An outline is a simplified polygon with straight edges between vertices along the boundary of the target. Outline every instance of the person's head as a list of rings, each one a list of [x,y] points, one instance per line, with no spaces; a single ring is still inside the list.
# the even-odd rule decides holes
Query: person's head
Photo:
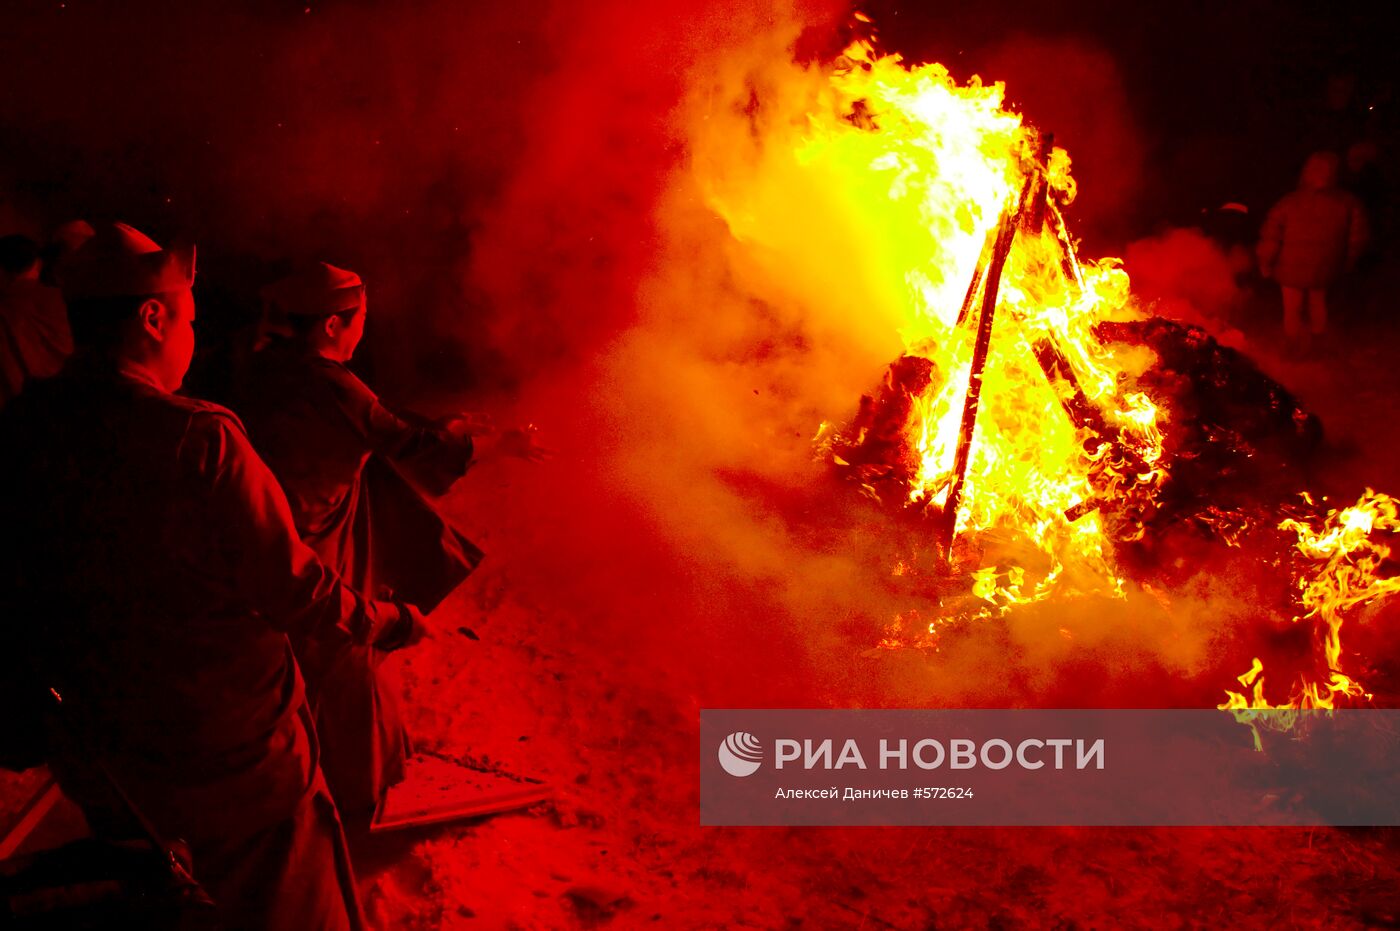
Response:
[[[163,250],[150,239],[126,224],[110,224],[99,229],[65,264],[60,281],[76,349],[99,354],[117,363],[139,366],[170,392],[179,389],[192,359],[195,343],[193,327],[196,311],[191,289],[194,273],[194,253]]]
[[[1334,73],[1327,77],[1325,87],[1325,98],[1328,109],[1335,111],[1344,110],[1352,106],[1355,98],[1357,86],[1357,75],[1350,73]]]
[[[336,361],[349,362],[363,337],[366,312],[366,305],[362,298],[358,307],[322,316],[288,315],[288,325],[293,334],[317,354]]]
[[[137,364],[151,374],[163,387],[172,392],[179,389],[192,361],[195,345],[193,326],[196,312],[192,291],[187,288],[144,295],[128,295],[69,299],[67,309],[75,349],[92,351],[113,359]]]
[[[1352,144],[1348,149],[1346,155],[1346,165],[1348,172],[1354,175],[1364,171],[1377,163],[1380,153],[1379,148],[1375,142],[1368,140],[1361,140]]]
[[[94,227],[86,221],[80,219],[66,222],[56,228],[41,252],[41,268],[39,274],[40,282],[55,288],[58,284],[60,267],[89,239],[96,233]]]
[[[267,286],[262,292],[270,313],[296,338],[318,355],[344,363],[350,360],[362,339],[367,309],[364,284],[357,274],[324,263],[316,263],[299,269]]]
[[[1300,188],[1310,190],[1323,190],[1335,187],[1337,183],[1340,161],[1339,156],[1333,151],[1320,151],[1312,154],[1305,163],[1300,178]]]
[[[15,234],[0,237],[0,286],[5,286],[17,280],[37,280],[39,269],[39,249],[37,243],[29,237],[22,234]]]

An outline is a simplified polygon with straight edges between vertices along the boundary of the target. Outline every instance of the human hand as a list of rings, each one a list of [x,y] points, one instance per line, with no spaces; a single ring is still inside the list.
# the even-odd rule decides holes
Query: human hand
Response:
[[[476,438],[494,435],[499,431],[492,414],[484,412],[465,412],[449,418],[446,422],[446,428],[456,436]]]
[[[508,430],[501,433],[497,445],[497,451],[499,455],[522,459],[535,463],[546,461],[555,455],[554,450],[544,446],[539,442],[536,428],[532,423],[523,428]]]
[[[416,606],[399,601],[400,618],[375,644],[379,649],[390,652],[413,646],[434,635],[424,616]]]

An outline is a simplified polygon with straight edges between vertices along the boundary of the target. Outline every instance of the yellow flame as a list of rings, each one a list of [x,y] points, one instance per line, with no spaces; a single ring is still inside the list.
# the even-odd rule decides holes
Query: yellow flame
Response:
[[[1132,386],[1152,354],[1104,344],[1093,335],[1098,323],[1137,317],[1119,260],[1080,261],[1059,211],[1075,196],[1069,156],[1060,148],[1043,153],[1038,135],[1006,107],[1003,84],[957,83],[942,64],[909,64],[858,40],[831,66],[774,66],[772,59],[733,62],[728,79],[747,89],[749,101],[709,99],[693,129],[692,168],[702,195],[745,256],[734,275],[758,274],[773,304],[823,308],[860,324],[839,330],[869,355],[916,356],[933,363],[929,387],[913,400],[905,435],[908,508],[947,509],[973,361],[979,303],[961,320],[966,295],[1004,216],[1018,213],[1028,178],[1042,179],[1048,193],[1044,222],[1021,225],[1003,271],[976,429],[953,527],[970,539],[1010,540],[1039,558],[990,557],[971,575],[976,617],[1057,593],[1092,592],[1122,595],[1124,583],[1114,564],[1113,542],[1138,538],[1166,474],[1163,429],[1169,418],[1161,402]],[[1319,624],[1319,669],[1296,680],[1285,705],[1272,704],[1259,658],[1220,707],[1242,713],[1332,707],[1340,700],[1370,697],[1343,669],[1340,632],[1347,612],[1400,589],[1381,569],[1390,551],[1377,535],[1397,531],[1396,502],[1369,491],[1354,507],[1330,514],[1320,527],[1286,520],[1311,568],[1298,582],[1301,617]],[[911,611],[890,625],[880,647],[935,646],[946,616],[925,621]],[[817,431],[816,444],[840,467],[854,466],[838,452],[866,441],[866,426],[844,435],[835,409]],[[878,500],[883,493],[862,477],[862,491]],[[896,574],[912,572],[912,561],[900,561]],[[1068,411],[1089,409],[1095,424]],[[1054,365],[1046,364],[1045,346],[1055,347]]]
[[[1283,709],[1334,709],[1340,700],[1368,701],[1371,697],[1359,682],[1344,672],[1341,632],[1345,618],[1354,610],[1400,591],[1400,577],[1385,574],[1385,565],[1392,552],[1385,535],[1400,532],[1400,506],[1394,498],[1368,489],[1353,507],[1330,511],[1317,527],[1297,519],[1284,520],[1279,527],[1297,534],[1296,549],[1311,562],[1297,580],[1297,602],[1303,613],[1293,621],[1312,620],[1317,626],[1323,669],[1300,673],[1283,703],[1274,704],[1265,693],[1262,661],[1255,657],[1252,669],[1238,679],[1250,693],[1228,691],[1220,709],[1240,712]],[[1280,729],[1289,726],[1291,718],[1271,719]]]
[[[909,507],[947,506],[973,354],[977,321],[957,323],[973,272],[1004,211],[1015,205],[1030,172],[1044,172],[1053,204],[1067,204],[1075,194],[1068,155],[1056,148],[1038,165],[1038,136],[1005,106],[1003,84],[958,83],[938,64],[907,65],[899,55],[879,55],[868,41],[857,41],[828,69],[794,75],[790,87],[769,88],[758,163],[747,163],[718,144],[699,153],[695,165],[709,202],[737,240],[806,281],[804,294],[846,293],[834,276],[857,279],[862,296],[889,318],[908,355],[922,356],[936,365],[931,386],[916,400],[906,439],[918,458],[909,491]],[[959,534],[993,531],[1028,542],[1043,554],[1037,577],[987,591],[997,603],[1025,602],[1068,590],[1122,594],[1103,519],[1093,502],[1158,484],[1163,480],[1161,409],[1149,396],[1122,388],[1128,362],[1094,337],[1091,328],[1106,319],[1129,317],[1127,276],[1116,259],[1080,264],[1053,205],[1042,229],[1026,229],[1016,238],[1002,277],[988,364],[982,378],[981,405],[955,525]],[[1065,411],[1066,385],[1049,379],[1035,351],[1049,341],[1057,346],[1086,400],[1135,455],[1140,467],[1125,474]],[[848,249],[827,255],[810,234],[833,223],[850,230]],[[818,442],[826,446],[834,429],[823,423]]]

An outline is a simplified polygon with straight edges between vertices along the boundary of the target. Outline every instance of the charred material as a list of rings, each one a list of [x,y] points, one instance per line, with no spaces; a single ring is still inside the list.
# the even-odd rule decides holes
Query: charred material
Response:
[[[1320,418],[1306,409],[1292,393],[1264,373],[1243,352],[1222,345],[1201,328],[1155,317],[1144,320],[1100,324],[1096,333],[1106,341],[1150,347],[1158,362],[1138,378],[1138,385],[1170,405],[1172,418],[1163,446],[1169,474],[1141,536],[1119,550],[1126,567],[1139,577],[1157,577],[1170,572],[1190,538],[1235,547],[1248,543],[1267,563],[1296,559],[1292,543],[1276,530],[1281,518],[1290,517],[1312,523],[1320,521],[1325,509],[1298,495],[1309,483],[1309,471],[1322,447],[1323,430]]]
[[[1156,317],[1141,321],[1102,323],[1096,330],[1105,341],[1143,345],[1153,350],[1159,361],[1138,379],[1141,387],[1172,405],[1172,426],[1165,440],[1171,479],[1164,491],[1156,522],[1160,525],[1184,519],[1203,522],[1203,528],[1220,530],[1228,522],[1221,515],[1237,509],[1250,510],[1291,497],[1306,484],[1308,468],[1321,447],[1323,436],[1322,422],[1281,385],[1265,374],[1243,353],[1220,344],[1203,329]]]
[[[937,368],[931,360],[918,356],[904,355],[891,364],[881,385],[875,393],[861,397],[857,414],[849,426],[832,438],[830,449],[833,461],[841,477],[855,482],[870,496],[883,503],[905,502],[908,498],[911,478],[917,466],[917,457],[907,441],[907,428],[917,402],[933,383]]]
[[[1185,529],[1204,540],[1234,545],[1255,526],[1276,524],[1281,502],[1297,501],[1296,508],[1312,512],[1295,494],[1307,484],[1307,470],[1320,448],[1323,434],[1321,421],[1280,384],[1267,376],[1243,353],[1222,345],[1200,328],[1156,317],[1138,321],[1101,324],[1096,334],[1106,342],[1142,345],[1154,350],[1158,363],[1136,379],[1135,386],[1170,406],[1172,416],[1164,447],[1167,477],[1151,509],[1136,508],[1130,497],[1109,486],[1066,518],[1072,521],[1095,509],[1104,512],[1129,563],[1144,571],[1157,560],[1158,539]],[[885,507],[904,511],[919,462],[908,432],[918,399],[931,387],[937,374],[935,363],[919,356],[902,356],[891,365],[878,391],[862,397],[856,418],[830,440],[830,450],[838,476],[856,483]],[[1106,442],[1112,452],[1120,448],[1096,407],[1085,400],[1069,413],[1086,434],[1086,455],[1102,454]],[[1049,376],[1069,367],[1049,352],[1039,360]],[[924,519],[938,519],[943,509],[919,509]]]

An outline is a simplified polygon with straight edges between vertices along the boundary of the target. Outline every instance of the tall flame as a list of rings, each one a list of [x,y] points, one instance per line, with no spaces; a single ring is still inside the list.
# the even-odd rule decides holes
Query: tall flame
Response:
[[[906,65],[899,55],[878,55],[869,41],[856,41],[817,81],[773,94],[766,106],[791,108],[765,124],[774,128],[758,164],[738,172],[715,150],[696,160],[710,202],[737,239],[816,279],[840,273],[869,281],[865,293],[894,324],[905,354],[933,362],[927,385],[914,400],[904,439],[917,458],[903,494],[912,508],[947,508],[973,363],[978,321],[959,318],[970,284],[1005,212],[1017,210],[1031,172],[1042,172],[1048,189],[1047,222],[1017,234],[1003,269],[976,424],[955,519],[956,534],[1009,534],[1042,553],[1027,584],[1015,586],[1014,602],[1041,599],[1054,590],[1121,592],[1098,500],[1133,493],[1147,494],[1163,479],[1161,411],[1152,398],[1126,387],[1130,370],[1143,364],[1094,338],[1095,324],[1131,316],[1127,276],[1116,259],[1080,264],[1057,209],[1075,195],[1067,154],[1057,147],[1038,158],[1039,136],[1005,106],[1003,84],[957,84],[941,64]],[[857,245],[845,255],[813,257],[806,237],[815,199],[821,206],[820,223],[847,224]],[[1133,467],[1126,469],[1066,411],[1073,395],[1130,450]],[[1053,347],[1064,377],[1053,381],[1045,366],[1046,347]],[[830,446],[839,431],[825,424],[818,441]]]
[[[864,489],[884,501],[938,516],[960,537],[993,541],[977,555],[970,590],[983,616],[1057,593],[1123,594],[1112,544],[1140,537],[1167,474],[1164,403],[1134,386],[1153,356],[1145,349],[1106,344],[1095,329],[1108,321],[1141,319],[1119,260],[1080,261],[1059,210],[1075,197],[1069,158],[1007,109],[1002,84],[958,83],[938,64],[910,65],[861,39],[831,65],[777,67],[771,60],[734,66],[751,96],[747,106],[704,110],[692,133],[692,167],[706,201],[742,248],[743,261],[762,269],[770,301],[837,310],[861,322],[847,336],[873,342],[898,334],[888,356],[915,363],[887,375],[886,387],[908,394],[895,408],[897,436],[878,435],[878,454],[894,460],[899,480]],[[1305,565],[1298,578],[1299,618],[1318,623],[1318,668],[1299,677],[1285,705],[1271,704],[1258,659],[1221,706],[1246,716],[1265,710],[1332,708],[1339,698],[1370,698],[1344,670],[1340,633],[1348,612],[1400,590],[1400,579],[1383,574],[1390,550],[1378,537],[1400,531],[1396,500],[1369,491],[1357,504],[1315,522],[1287,520],[1278,529],[1294,533]],[[869,445],[874,429],[859,418],[849,428],[823,422],[816,441],[838,466],[853,466],[845,454]],[[936,646],[941,615],[929,623],[911,610],[896,618],[881,646]],[[994,311],[971,444],[964,414],[976,364],[979,320]],[[1022,222],[1038,183],[1044,222]],[[1014,216],[1016,233],[1005,253],[993,247]],[[919,554],[897,554],[896,576],[913,569]],[[989,289],[983,272],[1000,284],[996,301],[977,302]],[[988,271],[987,255],[1005,254],[1004,267]],[[966,448],[966,468],[959,486],[959,446]],[[1271,714],[1269,726],[1286,726],[1288,715]]]

